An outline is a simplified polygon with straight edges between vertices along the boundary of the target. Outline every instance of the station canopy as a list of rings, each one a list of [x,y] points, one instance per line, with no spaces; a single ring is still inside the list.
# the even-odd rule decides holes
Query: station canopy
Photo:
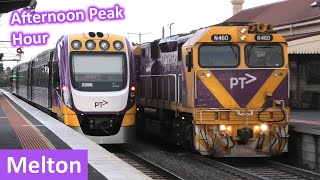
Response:
[[[286,41],[287,40],[289,48],[289,54],[320,54],[320,32],[314,32],[312,33],[305,33],[297,35],[295,35],[285,36]]]
[[[36,1],[34,0],[0,0],[0,13],[7,13],[11,11],[29,6],[29,5],[34,3]]]

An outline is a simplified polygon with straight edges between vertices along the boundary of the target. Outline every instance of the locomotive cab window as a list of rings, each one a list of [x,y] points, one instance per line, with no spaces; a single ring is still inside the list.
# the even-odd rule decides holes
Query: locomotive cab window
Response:
[[[239,64],[239,47],[236,45],[211,45],[207,44],[205,45],[201,45],[199,48],[199,65],[204,68],[213,68],[232,67],[237,67]]]
[[[278,44],[264,44],[249,44],[245,46],[245,50],[246,64],[250,67],[263,68],[282,67],[284,63],[284,55],[282,46]]]
[[[126,87],[126,63],[125,54],[84,54],[73,54],[71,63],[72,73],[72,83],[74,88],[80,91],[89,91],[93,92],[106,91],[120,91]]]

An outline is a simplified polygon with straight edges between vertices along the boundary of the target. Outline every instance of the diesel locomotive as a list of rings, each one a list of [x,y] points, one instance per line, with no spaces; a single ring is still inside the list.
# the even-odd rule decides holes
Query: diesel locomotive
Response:
[[[290,115],[290,110],[288,106],[289,90],[288,47],[284,38],[273,30],[272,26],[268,24],[257,23],[229,24],[216,25],[200,29],[187,34],[179,34],[145,43],[135,47],[134,53],[139,73],[139,79],[137,131],[152,133],[164,139],[190,148],[204,155],[209,155],[219,157],[267,157],[281,154],[288,151],[288,126]]]

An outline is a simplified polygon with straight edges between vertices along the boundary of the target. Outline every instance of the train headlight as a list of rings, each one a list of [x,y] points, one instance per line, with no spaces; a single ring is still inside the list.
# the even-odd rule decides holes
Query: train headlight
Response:
[[[231,126],[227,126],[227,132],[230,133],[231,133],[232,129],[232,127]]]
[[[232,128],[231,126],[221,125],[219,127],[220,133],[225,134],[223,133],[230,134],[231,134]]]
[[[120,41],[115,41],[113,44],[113,45],[116,50],[120,50],[124,48],[122,47],[124,47],[122,42]]]
[[[109,49],[110,45],[108,41],[103,40],[101,41],[100,41],[99,45],[102,50],[106,50]]]
[[[222,132],[226,131],[227,127],[224,125],[220,125],[219,128],[220,132]]]
[[[72,106],[70,94],[67,86],[63,85],[62,88],[62,94],[64,102],[65,103],[67,107],[72,108]]]
[[[85,43],[87,49],[90,50],[94,50],[96,46],[96,43],[94,41],[90,40],[86,41],[86,45]]]
[[[82,43],[78,40],[74,40],[74,42],[73,40],[71,44],[73,49],[78,50],[82,47]]]
[[[260,128],[262,132],[266,132],[268,130],[268,126],[266,124],[262,124],[261,123]]]

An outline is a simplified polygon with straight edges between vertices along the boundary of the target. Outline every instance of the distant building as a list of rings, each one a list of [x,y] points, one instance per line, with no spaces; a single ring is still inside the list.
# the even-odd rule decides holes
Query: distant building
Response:
[[[242,6],[244,2],[244,0],[232,0],[231,2],[233,5],[233,15],[234,15],[242,11]]]
[[[226,22],[247,22],[268,23],[273,25],[275,30],[286,38],[289,46],[289,63],[291,79],[290,80],[291,103],[292,107],[305,108],[320,108],[320,1],[316,0],[286,0],[274,3],[243,10],[225,21]]]

